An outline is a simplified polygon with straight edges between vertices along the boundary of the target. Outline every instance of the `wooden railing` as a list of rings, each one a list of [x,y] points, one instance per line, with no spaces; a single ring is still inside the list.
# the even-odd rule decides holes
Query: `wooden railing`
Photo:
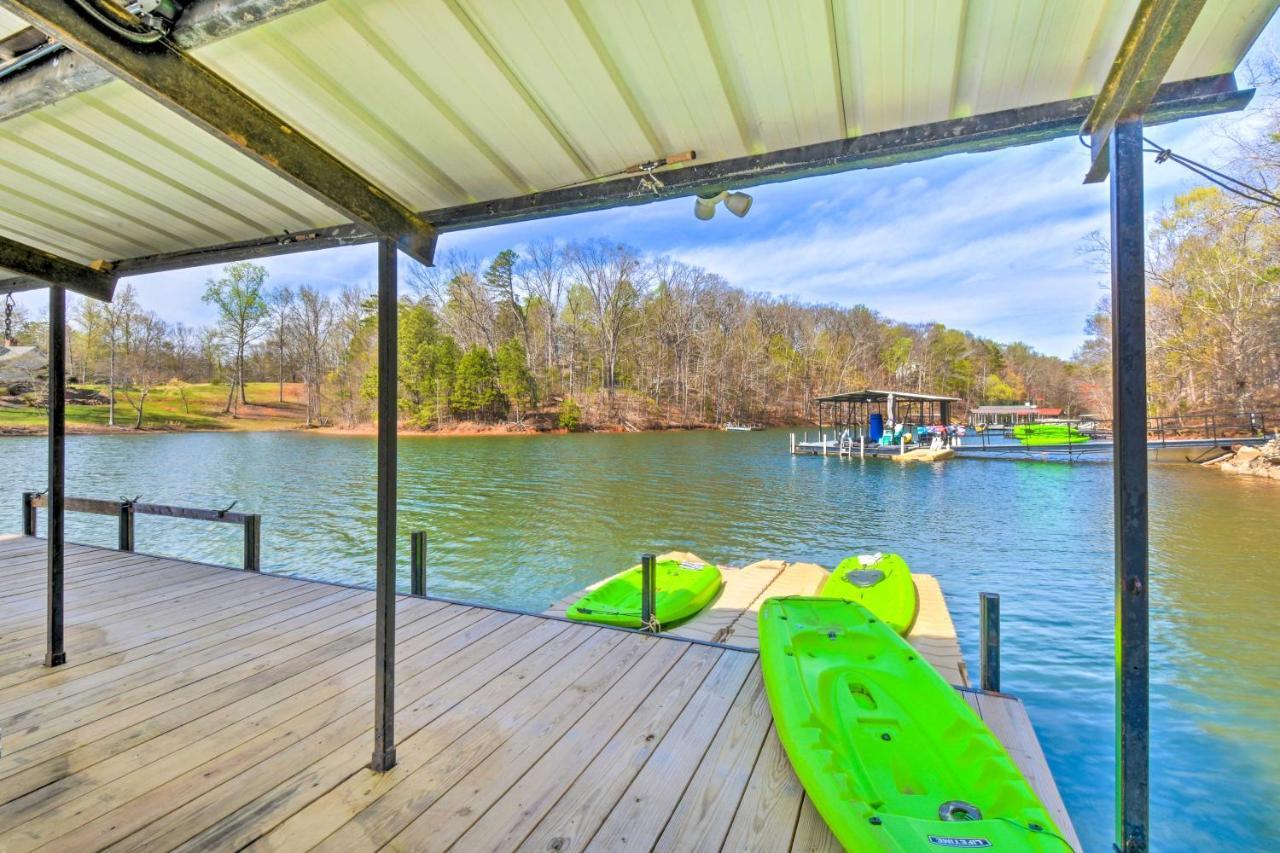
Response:
[[[233,512],[229,509],[214,510],[145,503],[128,499],[114,500],[68,497],[63,505],[67,511],[118,517],[118,550],[133,551],[135,518],[138,514],[242,525],[244,535],[243,568],[247,571],[259,571],[261,551],[261,515]],[[44,493],[24,492],[22,496],[23,508],[23,534],[35,537],[37,529],[37,509],[48,504]]]

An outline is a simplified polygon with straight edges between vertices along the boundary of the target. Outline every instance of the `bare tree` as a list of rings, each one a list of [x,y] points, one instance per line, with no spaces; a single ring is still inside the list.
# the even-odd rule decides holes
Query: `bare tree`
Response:
[[[601,240],[570,244],[566,256],[575,274],[591,295],[591,305],[602,358],[602,384],[611,397],[617,383],[617,370],[621,341],[638,319],[636,309],[649,288],[651,270],[631,247]]]
[[[275,356],[278,384],[278,402],[284,403],[284,388],[287,365],[286,353],[288,348],[289,328],[293,312],[294,294],[290,288],[284,286],[273,290],[266,296],[270,312],[271,346]]]
[[[311,427],[320,424],[322,415],[322,384],[326,371],[328,346],[333,324],[333,306],[329,299],[313,288],[304,285],[299,290],[291,310],[290,333],[294,338],[300,358],[306,395],[306,426]]]
[[[532,245],[527,249],[523,263],[517,268],[526,291],[533,296],[543,319],[544,354],[547,382],[551,379],[560,358],[559,337],[559,317],[567,279],[563,248],[553,240],[546,240]]]
[[[132,317],[130,349],[127,356],[129,372],[132,381],[133,391],[137,396],[136,401],[127,388],[122,388],[122,394],[136,413],[133,429],[141,429],[143,425],[145,404],[153,386],[159,382],[162,374],[168,327],[154,312],[140,311]]]

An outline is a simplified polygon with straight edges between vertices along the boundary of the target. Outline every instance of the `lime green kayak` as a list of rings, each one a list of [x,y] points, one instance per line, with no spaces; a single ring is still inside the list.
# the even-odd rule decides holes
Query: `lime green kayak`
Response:
[[[1037,425],[1021,425],[1014,427],[1013,436],[1027,446],[1062,445],[1086,443],[1091,437],[1082,433],[1073,426],[1065,424],[1039,424]]]
[[[840,562],[824,584],[819,595],[823,597],[838,598],[856,602],[866,607],[898,633],[904,635],[908,633],[916,620],[919,605],[918,594],[907,564],[900,555],[890,553],[849,557]]]
[[[848,850],[931,851],[947,848],[1064,852],[1070,850],[1044,806],[1002,746],[954,689],[904,640],[858,603],[814,596],[767,599],[759,615],[761,668],[778,735],[804,789],[840,843]]]
[[[690,563],[669,560],[656,563],[655,615],[661,626],[669,626],[686,620],[704,609],[718,594],[722,581],[720,570],[712,564]],[[567,609],[566,616],[571,619],[621,627],[642,628],[641,614],[642,568],[638,565],[617,575],[582,597]]]

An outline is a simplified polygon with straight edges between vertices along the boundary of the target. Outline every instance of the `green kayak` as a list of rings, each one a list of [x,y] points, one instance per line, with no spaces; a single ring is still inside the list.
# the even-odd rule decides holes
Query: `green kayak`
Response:
[[[1043,805],[1003,747],[953,688],[904,640],[859,604],[817,596],[767,599],[759,615],[761,669],[778,734],[802,786],[840,843],[848,850],[933,851],[944,848],[1063,852],[1070,849]]]
[[[1039,425],[1021,425],[1014,427],[1013,436],[1027,446],[1064,445],[1081,444],[1089,441],[1091,437],[1078,431],[1074,426],[1063,424],[1043,424]]]
[[[907,564],[899,554],[888,553],[850,557],[842,560],[823,585],[820,593],[822,597],[838,598],[856,602],[866,607],[899,634],[907,635],[916,620],[919,604],[918,594]]]
[[[656,563],[655,615],[661,626],[669,626],[694,616],[709,604],[719,592],[722,581],[720,570],[712,564],[685,563],[674,560],[667,560]],[[642,628],[641,614],[642,568],[638,565],[615,576],[579,599],[567,609],[566,616],[571,619],[621,627]]]

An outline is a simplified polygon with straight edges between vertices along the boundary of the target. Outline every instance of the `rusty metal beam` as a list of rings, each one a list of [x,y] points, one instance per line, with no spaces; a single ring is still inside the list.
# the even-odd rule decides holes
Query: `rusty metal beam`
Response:
[[[80,55],[87,58],[283,178],[378,235],[395,239],[400,249],[423,263],[431,264],[436,240],[435,229],[411,210],[276,115],[167,40],[152,46],[125,44],[112,38],[62,0],[0,0],[0,7],[9,9]]]
[[[48,252],[10,239],[0,235],[0,268],[5,268],[19,273],[36,286],[56,285],[83,295],[105,301],[111,301],[117,276],[114,270],[107,267],[97,268],[70,261]]]
[[[115,78],[109,72],[65,49],[45,55],[19,74],[7,77],[0,84],[0,122],[100,86]],[[170,35],[171,40],[184,50],[189,51],[296,11],[315,5],[324,0],[195,0],[186,9]]]
[[[1108,142],[1117,121],[1142,118],[1205,4],[1205,0],[1142,0],[1137,10],[1101,90],[1088,116],[1081,126],[1081,134],[1090,136],[1092,162],[1084,183],[1096,183],[1105,180],[1108,174]]]

